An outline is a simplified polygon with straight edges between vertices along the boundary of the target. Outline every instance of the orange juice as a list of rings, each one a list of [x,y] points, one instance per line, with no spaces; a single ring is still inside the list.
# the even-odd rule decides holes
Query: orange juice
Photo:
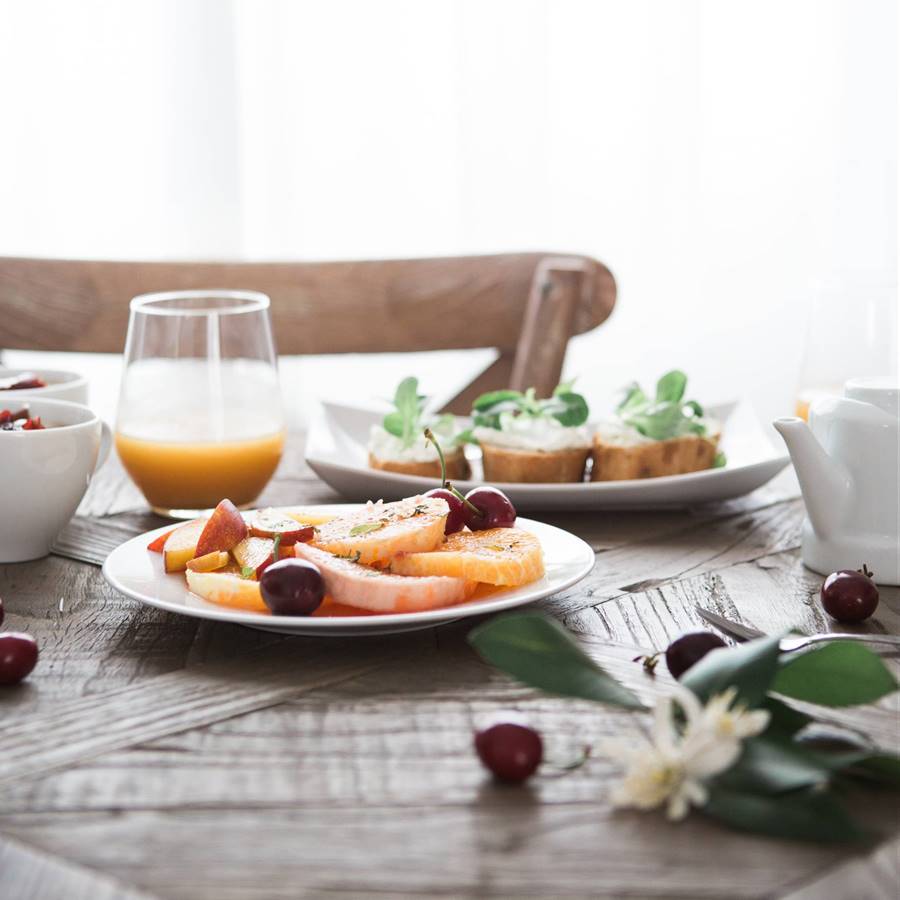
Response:
[[[831,396],[842,396],[844,390],[839,386],[834,387],[815,389],[807,389],[801,390],[795,404],[795,414],[796,416],[808,421],[810,408],[811,404],[822,397]]]
[[[284,444],[284,432],[280,431],[266,436],[216,441],[179,442],[135,437],[118,432],[115,440],[118,453],[125,468],[152,506],[158,510],[202,510],[211,508],[226,497],[237,505],[248,505],[258,496],[273,474],[280,460]]]

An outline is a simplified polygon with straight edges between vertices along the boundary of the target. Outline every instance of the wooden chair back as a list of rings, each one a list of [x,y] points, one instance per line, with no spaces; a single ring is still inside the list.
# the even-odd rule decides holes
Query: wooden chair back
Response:
[[[106,352],[120,352],[124,346],[131,297],[145,292],[191,289],[253,289],[269,294],[277,348],[283,354],[390,352],[495,347],[499,358],[447,406],[454,412],[467,412],[472,398],[482,391],[509,386],[520,390],[533,385],[544,396],[558,383],[569,338],[597,327],[611,314],[616,298],[616,284],[608,267],[588,257],[537,253],[518,253],[468,257],[316,263],[125,262],[0,258],[0,348]]]

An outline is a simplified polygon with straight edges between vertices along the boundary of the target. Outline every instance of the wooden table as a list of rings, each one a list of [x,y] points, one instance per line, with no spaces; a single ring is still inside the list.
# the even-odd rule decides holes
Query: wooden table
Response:
[[[697,816],[675,827],[656,814],[613,812],[604,796],[615,770],[601,757],[562,777],[544,773],[519,789],[492,784],[472,752],[472,728],[500,710],[519,709],[544,733],[550,755],[563,758],[606,735],[635,733],[642,720],[625,712],[541,695],[511,682],[478,660],[464,641],[472,621],[389,638],[299,639],[166,614],[119,596],[105,584],[96,565],[54,555],[38,562],[0,566],[0,593],[7,607],[7,627],[31,631],[41,644],[41,663],[26,683],[0,693],[0,895],[6,898],[216,897],[413,896],[894,897],[898,883],[897,795],[856,800],[885,830],[884,844],[853,850],[772,841],[730,832]],[[705,508],[651,513],[548,514],[545,518],[582,536],[597,551],[596,569],[580,584],[540,605],[582,636],[590,651],[646,698],[667,687],[668,676],[649,677],[630,659],[700,625],[694,602],[767,629],[828,629],[815,597],[821,579],[801,567],[797,551],[802,507],[790,478],[783,478],[745,498]],[[95,482],[60,549],[99,560],[122,539],[157,524],[113,459]],[[304,467],[299,436],[293,437],[279,475],[260,502],[270,504],[329,502],[337,498]],[[899,735],[895,700],[844,716],[895,748]],[[873,628],[900,631],[900,591],[886,588]]]

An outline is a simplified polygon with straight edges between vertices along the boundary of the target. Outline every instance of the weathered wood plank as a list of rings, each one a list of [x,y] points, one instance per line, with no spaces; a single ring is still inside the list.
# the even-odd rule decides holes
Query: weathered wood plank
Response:
[[[846,861],[819,877],[785,895],[785,900],[845,900],[849,898],[864,898],[868,900],[895,900],[900,890],[900,840],[887,841],[869,854]]]
[[[7,900],[47,900],[51,898],[65,898],[69,900],[152,900],[151,895],[129,887],[104,874],[87,869],[0,835],[0,890]]]
[[[152,895],[128,886],[107,875],[76,865],[4,836],[0,835],[0,888],[6,900],[46,900],[50,898],[65,898],[69,900],[152,900]]]
[[[802,519],[800,501],[791,501],[712,522],[690,523],[681,530],[659,538],[651,537],[598,553],[595,568],[584,580],[567,591],[555,596],[549,604],[554,613],[564,618],[603,601],[630,593],[644,591],[667,582],[722,569],[794,548],[799,545],[799,531]]]
[[[318,897],[324,895],[629,897],[768,897],[781,892],[783,886],[848,856],[848,851],[832,847],[772,841],[728,832],[698,817],[676,826],[650,814],[613,812],[603,803],[547,805],[527,789],[510,789],[485,781],[476,801],[459,805],[342,809],[311,805],[288,809],[190,809],[113,813],[30,814],[0,817],[3,828],[46,849],[172,898],[189,898]]]
[[[286,640],[242,657],[239,663],[232,660],[141,680],[131,687],[85,697],[47,713],[7,722],[0,736],[0,783],[70,765],[102,753],[275,704],[303,692],[368,671],[387,660],[386,643],[370,642],[352,654],[334,654],[322,643],[317,650],[300,641]]]

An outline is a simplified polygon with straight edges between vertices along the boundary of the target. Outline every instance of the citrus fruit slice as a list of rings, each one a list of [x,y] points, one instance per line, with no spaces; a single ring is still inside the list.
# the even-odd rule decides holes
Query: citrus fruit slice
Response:
[[[516,528],[497,528],[476,532],[462,531],[448,536],[444,544],[432,551],[400,554],[391,562],[391,571],[396,574],[422,576],[450,576],[494,585],[517,586],[535,581],[544,574],[543,557],[539,541],[533,534]]]

